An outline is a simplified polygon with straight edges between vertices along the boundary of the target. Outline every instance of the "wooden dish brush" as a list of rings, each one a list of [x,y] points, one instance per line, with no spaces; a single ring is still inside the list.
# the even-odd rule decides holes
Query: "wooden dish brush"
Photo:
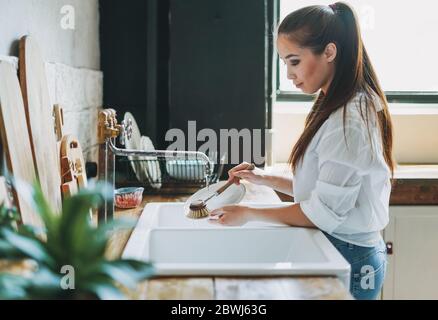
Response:
[[[241,179],[237,177],[234,179],[229,181],[221,187],[215,192],[204,200],[196,200],[191,203],[189,207],[189,210],[186,216],[189,218],[194,219],[199,219],[204,218],[209,216],[209,211],[206,205],[206,202],[222,193],[228,188],[235,183],[235,179]],[[255,166],[254,164],[250,164],[243,170],[252,170],[256,167]]]

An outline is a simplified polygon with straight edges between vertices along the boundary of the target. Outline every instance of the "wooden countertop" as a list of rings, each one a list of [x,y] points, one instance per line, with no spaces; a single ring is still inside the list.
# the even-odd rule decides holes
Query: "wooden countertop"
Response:
[[[438,205],[438,165],[398,165],[395,170],[392,182],[392,188],[390,198],[390,205]],[[273,174],[283,175],[290,174],[290,170],[287,164],[281,163],[265,169]],[[278,194],[283,201],[293,201],[292,197],[282,194]]]
[[[353,299],[340,280],[334,277],[282,277],[162,277],[150,279],[139,284],[136,291],[127,293],[131,299],[173,299],[177,300],[196,299],[221,299],[239,300],[243,299],[254,300],[285,299],[289,300],[298,299]],[[183,196],[161,195],[145,195],[142,205],[138,208],[129,210],[116,210],[115,217],[139,217],[145,205],[150,202],[184,202],[190,195]],[[280,199],[272,189],[262,186],[257,186],[250,184],[245,184],[247,191],[243,201],[254,202],[280,202]],[[116,231],[111,238],[106,255],[110,258],[119,258],[130,236],[131,231]]]

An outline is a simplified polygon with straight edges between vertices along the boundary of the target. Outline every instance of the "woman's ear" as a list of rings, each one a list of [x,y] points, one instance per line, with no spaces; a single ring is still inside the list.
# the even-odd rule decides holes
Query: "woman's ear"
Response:
[[[327,62],[332,62],[335,60],[337,53],[337,49],[336,44],[331,42],[332,43],[327,44],[327,45],[324,51],[324,54],[327,60]]]

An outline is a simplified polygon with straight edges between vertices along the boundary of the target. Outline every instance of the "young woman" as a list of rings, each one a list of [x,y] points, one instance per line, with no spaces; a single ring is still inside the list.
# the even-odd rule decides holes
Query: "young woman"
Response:
[[[229,170],[229,179],[236,177],[244,178],[250,182],[269,186],[276,190],[293,196],[295,203],[288,207],[265,209],[259,209],[242,206],[228,206],[212,211],[211,216],[219,216],[217,223],[228,225],[241,225],[253,219],[281,222],[292,226],[315,227],[321,230],[351,265],[351,294],[358,299],[375,299],[382,287],[386,270],[386,247],[380,233],[388,223],[389,198],[394,164],[392,154],[392,126],[386,100],[361,38],[358,21],[352,9],[346,3],[338,2],[329,6],[308,6],[290,14],[279,24],[276,43],[279,56],[287,66],[287,77],[306,94],[319,93],[306,120],[305,128],[292,150],[289,160],[294,178],[271,176],[260,169],[249,171],[244,169],[247,164],[243,163]]]

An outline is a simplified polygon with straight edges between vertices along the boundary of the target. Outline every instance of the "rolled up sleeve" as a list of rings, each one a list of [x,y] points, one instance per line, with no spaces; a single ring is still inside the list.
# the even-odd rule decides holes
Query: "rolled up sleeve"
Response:
[[[316,226],[320,229],[332,234],[348,217],[349,213],[356,205],[362,185],[363,174],[362,173],[368,165],[367,160],[369,151],[364,142],[361,135],[356,135],[354,133],[348,137],[351,137],[349,147],[346,147],[342,136],[333,135],[321,142],[320,146],[317,150],[319,159],[319,169],[318,178],[309,198],[300,202],[300,206],[303,212],[312,222]]]
[[[337,185],[333,182],[326,182],[319,180],[317,181],[315,189],[312,191],[310,199],[300,202],[301,209],[304,213],[318,228],[327,232],[331,233],[340,225],[344,222],[347,217],[350,210],[354,208],[361,188],[361,183],[360,179],[353,184]],[[350,180],[355,180],[353,176]],[[348,180],[348,182],[354,182],[349,180]]]

